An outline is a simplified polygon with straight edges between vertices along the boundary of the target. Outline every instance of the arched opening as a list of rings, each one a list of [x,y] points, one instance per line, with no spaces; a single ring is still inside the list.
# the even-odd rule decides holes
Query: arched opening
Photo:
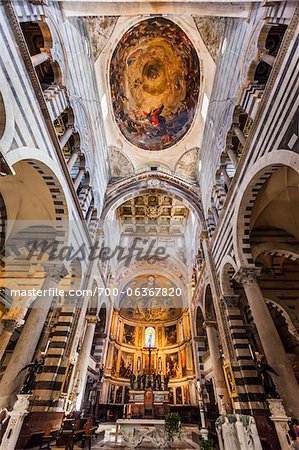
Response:
[[[264,52],[261,58],[261,60],[257,65],[255,70],[254,79],[259,85],[265,85],[267,82],[271,72],[275,59],[277,55],[284,35],[287,28],[286,25],[281,24],[279,25],[274,25],[270,27],[265,41],[264,42]]]
[[[61,78],[59,71],[58,65],[51,61],[48,53],[52,46],[52,40],[50,31],[47,25],[43,22],[21,22],[20,25],[22,29],[31,57],[35,57],[34,62],[36,72],[43,90],[44,91],[53,84],[57,84]],[[38,61],[37,57],[41,58]]]

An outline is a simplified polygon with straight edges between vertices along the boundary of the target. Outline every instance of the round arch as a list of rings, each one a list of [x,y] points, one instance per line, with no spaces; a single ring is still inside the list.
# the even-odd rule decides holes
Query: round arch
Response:
[[[137,176],[133,176],[123,182],[121,182],[114,186],[107,192],[106,203],[102,215],[102,219],[104,220],[107,214],[112,208],[115,209],[126,200],[137,196],[146,190],[151,189],[157,189],[177,197],[191,210],[203,225],[205,222],[201,207],[200,194],[198,188],[182,181],[182,180],[176,178],[175,176],[163,173],[150,174],[146,172]]]
[[[220,276],[220,287],[222,295],[226,296],[233,295],[234,295],[234,291],[232,285],[232,278],[233,274],[237,272],[237,268],[235,260],[230,256],[226,255],[222,262],[219,270]]]
[[[253,267],[254,263],[250,248],[250,244],[248,238],[250,232],[251,216],[254,204],[259,192],[267,180],[280,168],[284,166],[288,167],[299,173],[299,157],[296,153],[286,150],[277,150],[261,157],[247,172],[241,185],[236,199],[233,226],[233,241],[236,258],[237,266],[244,266]]]

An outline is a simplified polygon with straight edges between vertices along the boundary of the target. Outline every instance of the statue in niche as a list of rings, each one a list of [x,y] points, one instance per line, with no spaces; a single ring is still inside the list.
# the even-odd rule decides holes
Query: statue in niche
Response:
[[[164,377],[164,390],[168,391],[166,390],[168,390],[169,379],[170,379],[168,375],[167,375],[165,376]]]
[[[141,377],[142,379],[140,372],[137,377],[137,386],[138,390],[141,390],[141,384],[142,380]]]
[[[146,386],[146,374],[144,373],[141,378],[142,378],[142,389],[145,390]]]
[[[32,393],[35,383],[37,374],[41,373],[43,371],[44,361],[44,357],[42,356],[38,358],[36,358],[34,362],[27,365],[19,372],[21,372],[28,369],[28,372],[21,390],[21,394],[27,394]]]
[[[157,377],[157,384],[158,390],[162,390],[162,383],[161,374],[158,374]]]
[[[151,388],[152,386],[152,378],[150,374],[149,374],[147,378],[147,388]]]
[[[154,372],[153,379],[153,390],[156,390],[157,384],[157,376]]]
[[[267,364],[266,358],[263,356],[257,364],[257,368],[261,381],[261,383],[264,389],[267,398],[279,398],[279,394],[277,392],[276,387],[274,383],[272,378],[271,373],[277,375],[275,376],[279,376],[279,375],[274,368]]]
[[[130,378],[130,384],[132,391],[134,388],[135,381],[136,377],[135,374],[131,373]]]

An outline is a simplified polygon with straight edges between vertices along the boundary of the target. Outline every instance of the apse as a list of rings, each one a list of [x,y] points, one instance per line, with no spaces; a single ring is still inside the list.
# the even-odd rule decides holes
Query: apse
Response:
[[[113,109],[116,122],[123,136],[133,145],[144,150],[155,151],[167,149],[180,141],[191,127],[198,102],[200,82],[200,69],[198,56],[193,45],[187,36],[178,25],[167,19],[161,17],[148,19],[138,23],[124,34],[117,45],[113,53],[110,66],[110,83]]]

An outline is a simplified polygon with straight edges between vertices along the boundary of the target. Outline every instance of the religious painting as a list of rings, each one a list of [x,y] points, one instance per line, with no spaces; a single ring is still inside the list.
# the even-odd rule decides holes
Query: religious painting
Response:
[[[179,363],[178,354],[177,352],[175,353],[166,355],[166,374],[171,378],[178,378],[180,374],[179,373]]]
[[[132,345],[135,345],[135,327],[127,324],[124,325],[123,341],[124,343]]]
[[[181,352],[180,354],[181,358],[182,375],[183,377],[187,376],[187,368],[186,353],[186,349],[184,348]]]
[[[72,376],[74,368],[74,364],[70,363],[67,368],[66,371],[64,379],[62,383],[61,394],[67,395],[70,387]]]
[[[113,349],[112,364],[112,372],[111,370],[112,375],[115,375],[116,373],[118,357],[118,349],[114,347]]]
[[[169,388],[169,402],[170,404],[174,404],[174,399],[173,388]]]
[[[155,328],[153,327],[146,327],[145,332],[145,347],[155,347]]]
[[[119,372],[119,376],[125,378],[129,378],[131,373],[133,370],[133,354],[125,352],[122,352],[121,354],[120,367]]]
[[[223,366],[225,378],[228,390],[228,392],[231,398],[238,397],[237,387],[236,385],[235,378],[233,372],[232,367],[230,363],[227,363]]]
[[[182,389],[180,386],[176,388],[176,404],[181,404],[183,403],[182,394]]]
[[[110,386],[109,401],[109,403],[114,403],[114,397],[115,389],[115,385],[113,384],[111,385]]]
[[[183,392],[184,404],[186,405],[190,404],[190,396],[189,387],[188,385],[184,385],[183,388]]]
[[[176,344],[177,340],[177,329],[175,324],[173,325],[172,325],[165,327],[165,333],[166,345],[171,345]]]
[[[122,402],[123,386],[119,386],[116,388],[115,399],[115,403],[119,404],[123,403]]]
[[[129,319],[139,321],[161,322],[167,320],[172,320],[176,319],[181,315],[183,303],[181,291],[172,281],[163,276],[150,274],[146,276],[139,276],[130,281],[122,290],[122,294],[119,301],[119,306],[121,315]]]
[[[116,122],[124,137],[132,144],[142,149],[152,151],[163,150],[172,146],[181,140],[191,127],[198,103],[200,83],[200,72],[199,59],[195,49],[189,38],[178,25],[168,19],[160,17],[155,17],[140,22],[125,33],[120,40],[113,53],[110,66],[110,82],[112,102]]]

